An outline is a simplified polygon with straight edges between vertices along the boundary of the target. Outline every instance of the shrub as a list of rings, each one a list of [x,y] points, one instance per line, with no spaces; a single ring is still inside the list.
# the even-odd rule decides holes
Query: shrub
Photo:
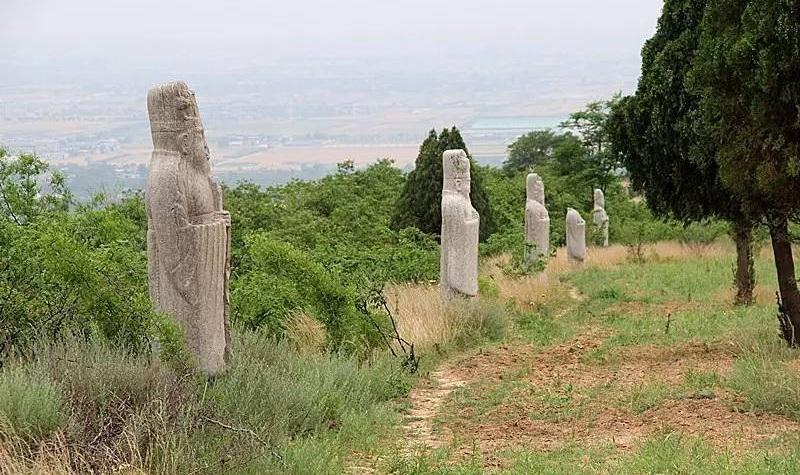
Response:
[[[12,439],[19,438],[28,442],[38,441],[60,429],[64,428],[66,419],[63,408],[63,397],[61,393],[44,372],[34,367],[13,367],[0,370],[0,439]]]
[[[304,312],[321,322],[326,327],[329,348],[336,350],[348,343],[351,349],[361,347],[365,343],[370,343],[375,336],[355,307],[355,293],[334,274],[325,269],[308,255],[288,244],[277,241],[266,234],[256,234],[247,238],[245,246],[247,251],[242,260],[241,275],[233,284],[232,295],[234,320],[252,329],[263,328],[269,335],[282,336],[288,319],[298,312]]]

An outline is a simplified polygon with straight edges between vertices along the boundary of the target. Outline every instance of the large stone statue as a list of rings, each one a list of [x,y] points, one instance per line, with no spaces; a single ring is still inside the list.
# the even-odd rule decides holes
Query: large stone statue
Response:
[[[585,260],[586,254],[585,229],[585,221],[575,209],[569,207],[566,217],[566,238],[568,259],[573,262],[581,263]]]
[[[609,218],[605,209],[605,200],[603,191],[599,189],[594,189],[593,221],[598,238],[603,247],[607,247],[609,244]]]
[[[448,150],[443,153],[443,188],[441,206],[442,219],[440,273],[440,282],[442,293],[445,298],[462,297],[476,297],[478,292],[478,264],[479,216],[476,210],[472,207],[470,199],[470,162],[464,150]]]
[[[152,88],[148,94],[148,107],[154,151],[151,158],[146,199],[148,222],[148,266],[150,295],[157,309],[173,316],[185,332],[187,346],[202,372],[213,375],[224,370],[230,357],[229,316],[230,214],[222,209],[221,189],[211,178],[209,161],[210,157],[194,92],[182,81]]]
[[[549,237],[550,221],[548,212],[544,205],[545,201],[544,186],[543,182],[539,175],[531,173],[527,177],[526,189],[527,195],[525,213],[525,236],[526,242],[533,245],[535,249],[535,255],[526,255],[526,259],[537,257],[547,256],[549,252]]]

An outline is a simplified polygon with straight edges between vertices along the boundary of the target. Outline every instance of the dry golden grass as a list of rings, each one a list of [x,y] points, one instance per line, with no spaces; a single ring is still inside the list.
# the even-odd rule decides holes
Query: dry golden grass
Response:
[[[571,289],[561,282],[561,276],[583,267],[609,268],[631,261],[631,249],[622,245],[613,245],[605,248],[597,247],[588,248],[585,263],[580,265],[568,262],[565,248],[558,249],[555,255],[550,258],[544,271],[534,276],[516,277],[507,275],[502,269],[509,263],[510,256],[502,256],[488,260],[484,265],[484,274],[489,276],[498,286],[501,297],[514,299],[524,309],[543,303],[547,303],[569,295]],[[642,255],[646,261],[656,261],[693,258],[699,255],[708,256],[717,256],[730,255],[733,251],[733,245],[727,240],[704,246],[691,246],[673,241],[643,245]]]
[[[123,475],[145,475],[145,471],[128,463],[115,461],[113,457],[109,457],[101,461],[101,466],[97,466],[98,460],[94,460],[91,464],[79,455],[75,449],[66,440],[65,435],[61,434],[33,450],[23,442],[7,438],[0,438],[0,475],[77,475],[87,473],[111,473]],[[137,460],[133,465],[142,465],[136,448],[132,452]],[[172,473],[168,470],[157,470],[157,473]]]
[[[59,437],[53,442],[33,452],[21,442],[14,443],[7,439],[0,439],[0,475],[37,475],[41,474],[68,475],[79,474],[72,466],[73,456],[63,439]]]
[[[562,280],[562,276],[582,267],[609,268],[629,262],[632,258],[630,248],[622,245],[614,245],[606,248],[589,247],[585,264],[577,265],[569,262],[564,248],[558,249],[555,255],[550,258],[544,271],[532,276],[517,277],[506,274],[503,270],[511,257],[506,255],[489,259],[482,263],[481,275],[491,279],[498,288],[501,300],[513,299],[521,309],[528,310],[540,305],[554,302],[560,299],[575,299],[581,297]],[[447,308],[441,299],[438,285],[427,285],[397,284],[387,290],[387,300],[396,319],[401,336],[412,342],[421,350],[448,343],[458,334],[463,323],[458,313]],[[728,256],[734,252],[732,243],[726,239],[708,245],[688,245],[674,241],[642,245],[642,257],[647,261],[681,260],[704,256]],[[759,301],[772,298],[765,289],[757,288],[756,292]]]
[[[326,340],[326,330],[322,323],[300,311],[288,320],[285,331],[286,338],[291,347],[297,351],[305,354],[312,353],[320,353],[324,351]]]
[[[441,298],[439,287],[434,285],[397,284],[387,289],[387,302],[396,320],[398,331],[403,338],[414,343],[417,348],[423,350],[449,341],[454,332],[454,323],[451,318],[452,314],[445,311],[445,306]]]

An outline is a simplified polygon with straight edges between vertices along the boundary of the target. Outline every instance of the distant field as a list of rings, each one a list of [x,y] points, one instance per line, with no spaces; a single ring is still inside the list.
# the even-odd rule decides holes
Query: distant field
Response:
[[[312,164],[333,165],[350,159],[357,165],[365,165],[386,158],[392,159],[397,165],[402,167],[415,161],[419,148],[417,144],[362,145],[282,147],[241,155],[230,149],[216,150],[212,149],[212,166],[219,171],[264,170],[293,170]],[[64,160],[54,161],[54,165],[84,165],[88,162],[103,162],[109,165],[129,166],[148,164],[152,146],[137,145],[122,148],[114,152],[105,154],[95,154],[84,157],[70,157]],[[504,146],[499,144],[474,145],[470,150],[480,163],[483,157],[495,157],[505,154]]]

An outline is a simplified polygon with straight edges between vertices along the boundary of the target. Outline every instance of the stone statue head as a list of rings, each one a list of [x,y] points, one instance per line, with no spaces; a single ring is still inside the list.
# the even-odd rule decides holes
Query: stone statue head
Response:
[[[448,150],[443,153],[443,189],[449,191],[454,191],[463,195],[469,199],[471,181],[470,176],[470,163],[469,159],[464,151],[460,150]]]
[[[532,173],[527,175],[526,187],[527,199],[536,201],[540,203],[540,204],[544,204],[545,198],[543,181],[539,175],[534,173]]]
[[[180,154],[181,158],[190,161],[192,165],[207,169],[210,156],[194,92],[183,82],[179,81],[154,87],[148,93],[148,110],[150,121],[152,138],[155,149]]]
[[[597,208],[605,208],[605,200],[603,191],[600,189],[595,189],[594,192],[594,207]]]
[[[577,210],[572,208],[568,208],[566,217],[566,221],[568,225],[577,226],[584,225],[585,223],[584,219],[580,215]]]

